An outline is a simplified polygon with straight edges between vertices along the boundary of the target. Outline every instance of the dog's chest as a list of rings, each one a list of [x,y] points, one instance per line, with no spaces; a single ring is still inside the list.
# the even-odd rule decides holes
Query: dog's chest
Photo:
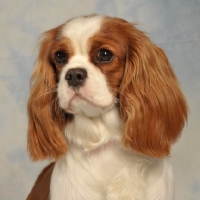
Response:
[[[74,146],[70,146],[69,152],[63,157],[58,161],[54,169],[51,182],[51,200],[59,199],[60,200],[68,199],[73,200],[103,200],[107,199],[109,194],[116,193],[116,189],[120,191],[125,189],[127,191],[131,191],[132,186],[142,199],[143,193],[142,191],[145,187],[145,181],[143,176],[149,164],[147,160],[139,158],[136,154],[131,153],[125,150],[116,143],[109,143],[102,147],[89,153],[87,152],[81,151],[81,149]],[[137,192],[140,191],[140,194]]]
[[[123,130],[123,125],[116,109],[115,109],[100,118],[92,119],[81,116],[76,116],[72,123],[68,124],[65,130],[65,134],[69,148],[68,153],[57,161],[51,179],[50,198],[52,200],[64,200],[68,199],[73,200],[104,200],[121,199],[126,200],[138,199],[143,200],[145,195],[148,174],[153,177],[156,172],[160,173],[160,170],[156,170],[151,173],[152,164],[155,160],[144,155],[138,154],[131,150],[126,149],[121,142],[121,138]]]
[[[51,181],[51,200],[64,200],[68,199],[73,200],[106,200],[110,193],[115,193],[117,192],[112,190],[123,190],[127,187],[127,191],[131,191],[130,185],[132,188],[136,184],[136,192],[144,187],[144,180],[142,177],[143,172],[148,164],[147,159],[143,159],[132,151],[126,150],[121,143],[121,138],[123,127],[121,120],[116,109],[114,109],[100,118],[90,119],[80,115],[76,116],[72,123],[67,125],[65,131],[65,135],[69,145],[69,149],[66,155],[56,162]],[[134,183],[132,180],[138,180]]]
[[[117,162],[118,158],[114,158],[114,154],[108,150],[105,149],[103,152],[94,152],[86,153],[77,148],[71,146],[67,155],[58,161],[55,167],[52,177],[52,191],[57,190],[56,194],[57,193],[62,194],[59,199],[64,199],[63,196],[68,197],[71,199],[77,199],[88,200],[92,198],[97,200],[105,198],[105,189],[107,184],[111,181],[111,177],[116,173],[118,167],[112,162]],[[58,185],[54,186],[56,183],[61,183]]]

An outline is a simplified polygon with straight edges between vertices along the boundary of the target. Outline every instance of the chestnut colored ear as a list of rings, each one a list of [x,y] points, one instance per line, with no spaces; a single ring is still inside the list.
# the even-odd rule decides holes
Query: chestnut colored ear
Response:
[[[122,82],[120,89],[120,109],[125,125],[125,130],[123,139],[123,143],[126,147],[131,148],[141,153],[152,156],[160,157],[169,156],[171,144],[175,142],[179,135],[184,125],[184,123],[187,117],[187,107],[185,99],[179,87],[178,82],[165,54],[162,50],[153,44],[143,33],[132,26],[126,33],[129,39],[128,44],[129,44],[124,76]]]
[[[64,111],[61,110],[58,105],[58,101],[56,89],[57,80],[56,79],[56,73],[53,67],[50,62],[49,55],[50,48],[54,41],[58,31],[58,27],[45,33],[43,41],[41,43],[39,55],[38,60],[38,64],[31,78],[31,89],[30,96],[28,102],[27,108],[29,121],[28,124],[28,148],[30,155],[33,160],[41,160],[47,158],[57,158],[65,153],[67,149],[67,145],[63,135],[61,131],[63,124],[66,123],[66,119]]]

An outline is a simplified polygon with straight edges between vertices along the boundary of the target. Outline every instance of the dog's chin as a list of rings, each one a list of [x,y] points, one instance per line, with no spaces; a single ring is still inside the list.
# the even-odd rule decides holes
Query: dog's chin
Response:
[[[79,114],[84,115],[90,117],[97,117],[110,110],[115,104],[114,100],[106,104],[102,104],[102,102],[95,102],[94,100],[85,98],[78,94],[75,94],[70,101],[67,108],[65,108],[66,112],[71,113],[69,114],[77,115]]]

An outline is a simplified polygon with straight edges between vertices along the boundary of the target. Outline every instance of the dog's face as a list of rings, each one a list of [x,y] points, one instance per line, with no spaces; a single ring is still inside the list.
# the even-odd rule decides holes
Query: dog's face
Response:
[[[97,116],[114,106],[116,104],[118,96],[118,91],[124,72],[126,51],[125,44],[119,45],[119,37],[113,38],[109,32],[109,28],[102,30],[101,26],[103,18],[100,16],[95,16],[91,18],[77,18],[70,21],[61,28],[58,41],[53,44],[51,50],[51,59],[54,64],[59,75],[58,80],[58,95],[60,107],[69,113],[75,114],[79,114],[81,113],[91,117]],[[117,31],[118,27],[114,27]]]
[[[153,44],[145,34],[137,29],[131,24],[124,20],[116,18],[94,15],[91,16],[75,18],[56,28],[46,32],[40,46],[40,52],[38,58],[38,65],[32,77],[32,85],[30,97],[28,104],[29,123],[28,134],[28,147],[31,155],[34,160],[41,159],[48,157],[53,157],[57,158],[66,152],[67,146],[62,131],[63,127],[73,120],[75,115],[84,115],[91,118],[95,117],[99,117],[109,110],[114,107],[118,109],[124,124],[124,130],[122,134],[122,142],[126,147],[147,155],[161,157],[169,154],[171,145],[178,137],[186,119],[187,112],[187,108],[185,100],[178,85],[177,80],[169,63],[167,58],[162,50]]]

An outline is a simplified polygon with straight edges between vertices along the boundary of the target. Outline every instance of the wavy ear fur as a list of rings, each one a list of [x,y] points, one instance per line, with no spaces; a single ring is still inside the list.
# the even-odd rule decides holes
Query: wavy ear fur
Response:
[[[178,82],[165,54],[161,49],[156,46],[140,31],[135,28],[130,24],[125,29],[126,38],[128,38],[127,60],[126,61],[125,72],[120,89],[120,105],[121,105],[120,109],[125,125],[125,130],[123,140],[124,145],[146,155],[161,157],[169,155],[171,144],[175,142],[179,135],[184,125],[184,123],[187,117],[187,107],[185,99],[179,87]]]
[[[32,76],[31,81],[31,90],[30,95],[27,106],[29,122],[28,123],[28,148],[30,155],[33,160],[41,160],[47,158],[53,158],[57,159],[61,155],[65,153],[67,149],[67,145],[61,131],[63,125],[66,121],[65,113],[59,108],[56,90],[56,86],[57,82],[55,69],[53,67],[50,62],[49,53],[51,47],[58,33],[59,27],[46,32],[44,35],[44,38],[41,43],[39,55],[38,60],[38,64],[35,71]]]

